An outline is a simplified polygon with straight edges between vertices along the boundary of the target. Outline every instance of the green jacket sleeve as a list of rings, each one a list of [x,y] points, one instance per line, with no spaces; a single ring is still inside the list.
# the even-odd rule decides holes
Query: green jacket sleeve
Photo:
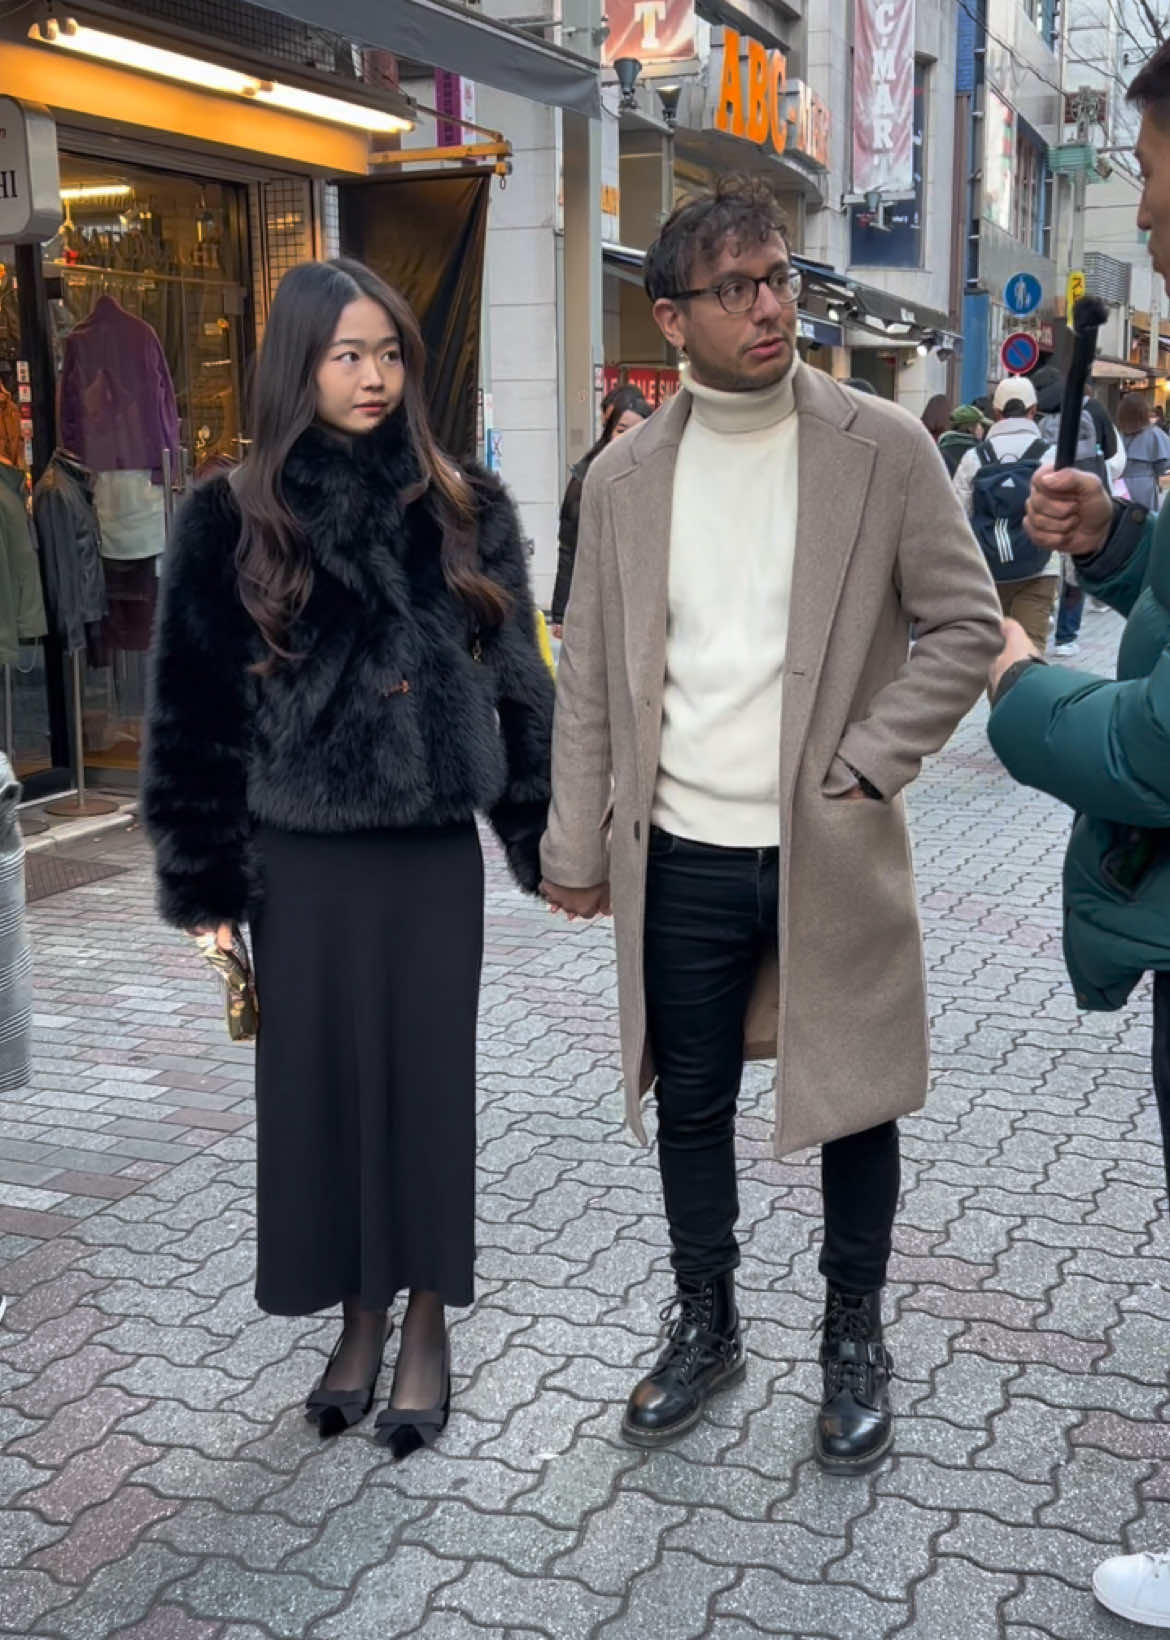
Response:
[[[1064,668],[1033,666],[996,702],[989,723],[989,737],[997,754],[1016,781],[1051,794],[1082,814],[1116,823],[1151,828],[1170,828],[1170,646],[1166,647],[1148,677],[1118,683]]]
[[[1085,589],[1127,618],[1145,583],[1158,519],[1150,514],[1135,547],[1130,549],[1123,539],[1111,540],[1095,559],[1087,563],[1083,560],[1077,561],[1077,577]]]

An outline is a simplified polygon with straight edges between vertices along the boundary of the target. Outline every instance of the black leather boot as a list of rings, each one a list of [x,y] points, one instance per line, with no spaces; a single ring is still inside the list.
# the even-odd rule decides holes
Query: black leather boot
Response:
[[[847,1475],[861,1473],[877,1464],[893,1444],[893,1423],[888,1391],[894,1361],[882,1343],[881,1292],[851,1293],[829,1284],[827,1295],[820,1359],[824,1375],[824,1398],[816,1421],[815,1455],[822,1468],[830,1473]]]
[[[662,1320],[669,1325],[666,1347],[652,1372],[634,1388],[623,1419],[622,1434],[626,1442],[641,1447],[656,1447],[673,1441],[698,1423],[709,1396],[743,1377],[746,1367],[735,1300],[733,1274],[729,1272],[706,1283],[680,1280],[675,1296],[662,1312]]]

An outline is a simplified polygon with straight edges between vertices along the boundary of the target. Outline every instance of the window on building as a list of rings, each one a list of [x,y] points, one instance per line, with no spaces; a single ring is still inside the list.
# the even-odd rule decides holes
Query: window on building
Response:
[[[1055,45],[1057,0],[1020,0],[1024,12],[1040,33],[1050,48]]]
[[[1039,224],[1038,214],[1043,192],[1042,177],[1042,159],[1037,150],[1026,140],[1021,138],[1017,146],[1015,184],[1012,217],[1012,232],[1017,239],[1034,248]]]
[[[1012,201],[1012,231],[1014,236],[1031,249],[1042,254],[1048,250],[1048,241],[1051,192],[1047,175],[1045,150],[1021,130],[1018,134],[1015,167],[1015,184]]]

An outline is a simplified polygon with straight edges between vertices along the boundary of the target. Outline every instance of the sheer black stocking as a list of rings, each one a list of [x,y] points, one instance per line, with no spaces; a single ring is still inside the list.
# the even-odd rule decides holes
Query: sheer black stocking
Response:
[[[395,1409],[423,1410],[439,1406],[445,1397],[444,1367],[446,1360],[445,1308],[438,1293],[412,1291],[402,1326],[398,1358],[390,1404]]]
[[[321,1387],[330,1391],[360,1390],[365,1388],[372,1376],[385,1344],[388,1330],[388,1314],[385,1309],[363,1309],[357,1297],[347,1297],[343,1302],[343,1329],[338,1348]]]

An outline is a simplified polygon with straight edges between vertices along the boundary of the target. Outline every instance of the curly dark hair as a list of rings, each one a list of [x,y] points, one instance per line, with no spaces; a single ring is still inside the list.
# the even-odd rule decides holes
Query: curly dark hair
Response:
[[[647,252],[644,264],[644,286],[652,303],[690,287],[698,260],[714,260],[730,240],[740,247],[765,243],[778,235],[788,245],[788,222],[770,183],[760,177],[732,173],[719,176],[713,190],[688,199],[671,213]]]

